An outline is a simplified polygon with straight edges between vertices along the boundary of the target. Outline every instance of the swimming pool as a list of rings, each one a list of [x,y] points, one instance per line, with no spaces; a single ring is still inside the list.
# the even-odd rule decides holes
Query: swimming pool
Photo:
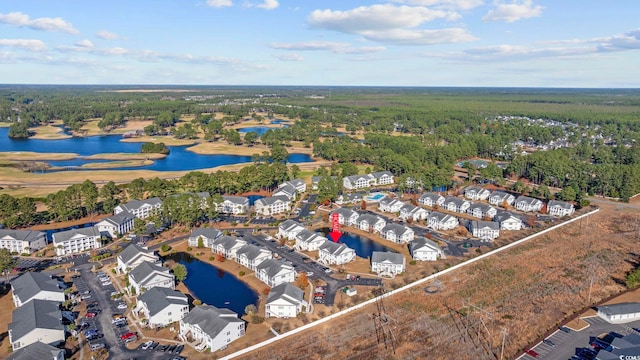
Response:
[[[379,192],[377,193],[373,193],[369,194],[366,198],[367,201],[379,201],[386,196],[384,193],[379,193]]]

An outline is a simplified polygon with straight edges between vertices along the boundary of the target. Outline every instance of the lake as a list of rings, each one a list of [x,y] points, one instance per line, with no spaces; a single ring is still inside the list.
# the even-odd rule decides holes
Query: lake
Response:
[[[111,135],[82,137],[54,140],[28,139],[12,139],[8,137],[8,128],[0,128],[0,152],[16,152],[25,151],[43,153],[76,153],[83,156],[106,153],[140,153],[142,143],[121,142],[121,135]],[[126,170],[139,169],[161,171],[188,171],[242,163],[248,163],[252,161],[251,156],[241,155],[219,154],[212,155],[198,154],[187,150],[187,146],[169,146],[170,154],[164,159],[156,160],[151,165],[136,167],[116,167],[111,170]],[[87,163],[97,163],[108,162],[108,160],[89,160],[78,158],[78,159],[59,161],[46,161],[53,166],[70,167],[80,166]],[[309,154],[290,154],[287,161],[291,163],[313,162]]]
[[[349,247],[355,250],[357,256],[365,259],[371,256],[373,251],[380,251],[397,252],[392,249],[378,243],[366,237],[359,235],[343,232],[341,237],[338,240],[339,243],[343,243]],[[330,228],[322,228],[317,230],[323,233],[328,236],[328,235],[331,230]]]
[[[264,134],[269,130],[274,130],[279,128],[273,128],[265,126],[256,126],[252,127],[238,128],[238,132],[242,133],[255,132],[260,136]],[[284,127],[288,127],[288,125],[286,124],[282,126]]]
[[[168,255],[164,259],[170,259],[182,264],[187,268],[188,274],[184,283],[194,297],[209,305],[222,308],[228,308],[242,316],[247,305],[251,304],[258,305],[258,294],[243,282],[238,279],[233,275],[195,258],[187,253],[181,252]],[[202,256],[212,256],[208,253]]]

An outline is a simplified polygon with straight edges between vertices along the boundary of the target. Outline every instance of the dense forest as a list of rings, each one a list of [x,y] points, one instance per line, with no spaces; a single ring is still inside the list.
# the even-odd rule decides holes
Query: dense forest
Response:
[[[456,163],[475,157],[490,159],[505,165],[498,169],[493,162],[488,169],[480,169],[480,179],[494,181],[508,177],[550,187],[571,188],[563,192],[563,197],[571,201],[594,194],[627,199],[640,191],[640,90],[565,89],[399,88],[224,87],[217,88],[187,87],[181,92],[115,92],[113,87],[0,87],[0,121],[11,123],[10,137],[29,137],[29,128],[60,119],[70,130],[79,130],[88,120],[98,120],[98,126],[106,133],[130,120],[139,119],[154,120],[144,131],[148,134],[207,141],[226,141],[231,144],[264,144],[271,148],[271,154],[254,156],[255,163],[236,173],[219,172],[209,175],[193,172],[176,182],[154,179],[144,181],[147,194],[165,195],[181,191],[202,191],[231,194],[271,187],[290,175],[280,162],[287,157],[286,148],[296,141],[313,148],[314,157],[335,161],[348,175],[354,171],[353,164],[367,165],[372,171],[389,170],[403,180],[408,179],[426,189],[450,185]],[[255,133],[242,134],[228,126],[249,117],[261,121],[280,114],[296,121],[288,127],[270,130],[260,136]],[[68,195],[75,203],[55,206],[55,199],[48,199],[52,219],[75,218],[77,212],[96,210],[90,203],[72,207],[92,196]],[[27,224],[29,204],[15,202],[9,208],[25,210],[16,211],[12,221]],[[138,184],[129,184],[129,196]],[[213,112],[223,113],[222,118],[212,116]]]

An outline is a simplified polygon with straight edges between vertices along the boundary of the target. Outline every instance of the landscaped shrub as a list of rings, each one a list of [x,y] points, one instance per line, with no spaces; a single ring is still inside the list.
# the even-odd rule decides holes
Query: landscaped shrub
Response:
[[[411,265],[416,265],[417,261],[416,263],[416,260],[412,260],[408,263]]]
[[[245,275],[245,271],[239,271],[239,276],[244,276]]]

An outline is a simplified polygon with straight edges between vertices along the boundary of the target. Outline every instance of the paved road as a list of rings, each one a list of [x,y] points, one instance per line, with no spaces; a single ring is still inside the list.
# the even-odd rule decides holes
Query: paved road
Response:
[[[598,203],[611,205],[626,208],[639,209],[640,211],[640,205],[638,205],[627,203],[616,201],[610,200],[603,198],[595,197],[591,197],[587,199],[592,203]]]

